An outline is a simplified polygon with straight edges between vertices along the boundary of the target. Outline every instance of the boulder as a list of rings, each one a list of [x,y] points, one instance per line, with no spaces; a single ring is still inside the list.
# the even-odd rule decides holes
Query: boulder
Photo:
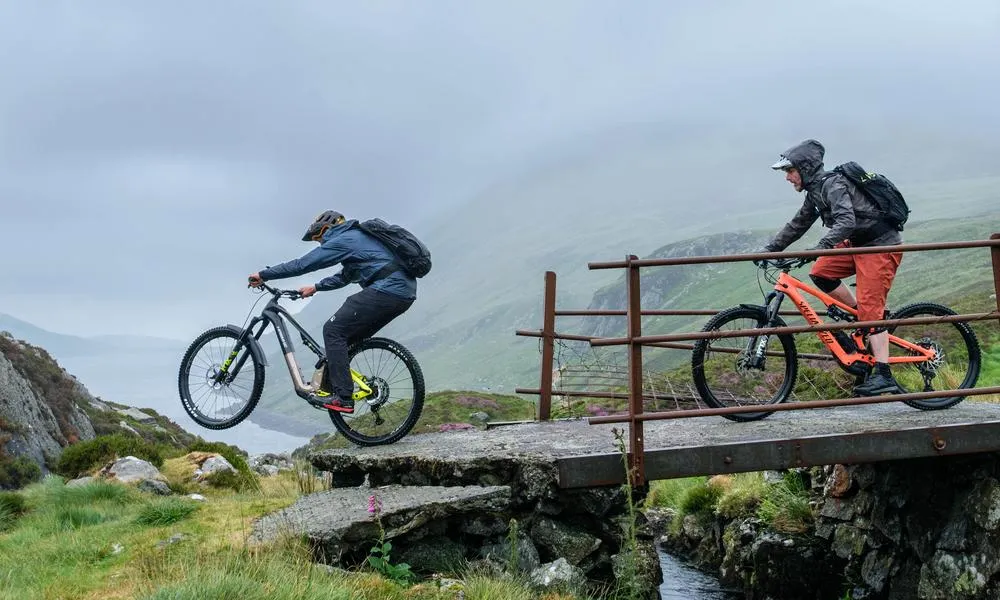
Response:
[[[144,460],[131,456],[126,456],[115,461],[105,467],[100,471],[99,476],[103,478],[116,480],[123,483],[136,483],[146,480],[154,480],[165,481],[165,479],[158,469],[150,463]]]

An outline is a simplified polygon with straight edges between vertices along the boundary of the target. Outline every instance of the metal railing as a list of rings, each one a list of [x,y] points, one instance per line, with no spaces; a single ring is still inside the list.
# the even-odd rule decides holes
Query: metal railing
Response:
[[[904,323],[913,324],[945,323],[996,320],[1000,326],[1000,233],[994,233],[989,240],[982,240],[785,252],[772,252],[663,259],[640,259],[632,254],[624,261],[588,263],[589,269],[626,269],[627,306],[626,310],[556,310],[556,273],[546,271],[542,330],[517,330],[515,335],[541,338],[541,370],[540,385],[538,389],[516,388],[516,393],[539,395],[538,421],[550,421],[552,396],[607,398],[623,398],[628,400],[628,414],[588,417],[589,424],[629,423],[629,462],[636,485],[645,485],[643,425],[645,421],[744,413],[773,412],[929,399],[956,395],[969,396],[1000,393],[1000,386],[876,396],[722,408],[677,409],[665,412],[644,413],[642,400],[651,397],[643,393],[642,346],[691,350],[693,345],[676,342],[767,334],[792,334],[876,327],[894,327]],[[748,261],[763,259],[811,258],[826,256],[980,248],[990,248],[995,289],[997,293],[997,311],[937,317],[918,317],[810,325],[773,327],[660,335],[643,335],[641,316],[682,316],[715,315],[718,310],[642,310],[640,299],[640,268]],[[588,341],[592,347],[627,346],[628,394],[578,390],[553,390],[553,366],[555,340]],[[557,316],[625,316],[627,321],[626,337],[599,337],[564,334],[556,332],[555,323]],[[799,354],[800,358],[835,360],[830,354]],[[786,315],[800,315],[799,311],[780,311]]]

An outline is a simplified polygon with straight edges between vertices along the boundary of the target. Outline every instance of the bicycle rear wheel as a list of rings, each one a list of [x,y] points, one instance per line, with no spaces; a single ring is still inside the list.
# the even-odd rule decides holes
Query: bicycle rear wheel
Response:
[[[692,356],[692,374],[697,390],[707,405],[716,408],[782,403],[787,399],[793,390],[797,373],[797,353],[792,335],[781,334],[768,337],[764,364],[757,366],[750,366],[751,352],[760,339],[752,336],[695,341]],[[722,311],[710,319],[701,331],[731,330],[767,327],[764,310],[758,308],[739,306]],[[724,414],[727,419],[740,422],[758,420],[770,416],[771,412]],[[774,326],[785,326],[784,322],[777,318]]]
[[[956,323],[904,324],[888,329],[890,334],[925,348],[935,349],[937,356],[933,361],[917,363],[897,363],[892,365],[892,372],[897,381],[905,390],[912,392],[974,388],[981,369],[981,353],[976,335],[967,322]],[[958,314],[953,310],[938,304],[921,302],[904,306],[891,315],[890,319],[952,315]],[[909,406],[923,410],[936,410],[949,408],[962,401],[964,396],[904,401]],[[911,352],[890,343],[890,357],[911,356]]]
[[[348,351],[351,368],[364,376],[368,386],[372,388],[372,395],[355,402],[355,413],[347,414],[330,410],[329,415],[335,427],[350,441],[360,446],[374,446],[394,443],[407,434],[417,422],[422,411],[425,392],[423,374],[415,358],[404,346],[389,338],[367,338],[351,346]]]
[[[183,406],[188,415],[201,426],[216,430],[230,428],[241,422],[252,412],[260,398],[264,382],[264,365],[258,362],[248,346],[239,344],[239,333],[230,327],[217,327],[204,332],[193,341],[182,358],[178,378],[178,387]],[[220,375],[224,365],[228,367],[242,366],[235,376],[224,377]]]

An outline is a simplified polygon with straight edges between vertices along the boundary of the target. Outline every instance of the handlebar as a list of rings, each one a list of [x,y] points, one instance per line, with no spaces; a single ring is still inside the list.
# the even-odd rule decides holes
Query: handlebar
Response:
[[[303,297],[301,293],[297,290],[285,290],[272,287],[262,281],[260,287],[278,298],[282,297],[286,297],[292,300],[297,300]]]
[[[815,260],[815,258],[790,258],[786,259],[765,259],[760,261],[756,261],[760,269],[766,269],[770,267],[785,271],[800,267]]]

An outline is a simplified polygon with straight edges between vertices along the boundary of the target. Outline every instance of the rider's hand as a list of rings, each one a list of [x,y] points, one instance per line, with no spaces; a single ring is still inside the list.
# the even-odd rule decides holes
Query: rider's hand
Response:
[[[299,288],[300,294],[304,297],[309,297],[316,293],[316,287],[313,285],[309,285]]]
[[[260,277],[259,272],[256,272],[248,276],[248,287],[258,287],[262,285],[263,281]]]

